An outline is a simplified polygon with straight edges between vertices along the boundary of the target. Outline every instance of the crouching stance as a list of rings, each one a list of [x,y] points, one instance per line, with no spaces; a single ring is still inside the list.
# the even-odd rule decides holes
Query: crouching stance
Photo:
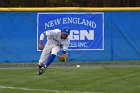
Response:
[[[43,74],[46,69],[53,61],[57,55],[57,54],[61,49],[62,55],[63,56],[58,57],[60,61],[66,61],[67,57],[67,53],[69,42],[69,40],[68,35],[70,34],[70,30],[67,28],[65,28],[61,30],[60,29],[48,30],[41,34],[40,36],[39,49],[42,50],[43,50],[41,55],[40,57],[39,64],[39,68],[38,75],[39,75]],[[47,38],[47,42],[44,47],[43,45],[43,41],[46,36]]]

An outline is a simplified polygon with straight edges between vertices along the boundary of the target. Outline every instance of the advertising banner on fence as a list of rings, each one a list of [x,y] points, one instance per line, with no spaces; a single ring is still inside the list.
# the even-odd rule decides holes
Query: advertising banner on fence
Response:
[[[56,29],[63,29],[61,28],[68,27],[70,30],[70,41],[69,50],[104,50],[104,13],[102,12],[58,12],[54,13],[52,12],[48,12],[46,13],[37,13],[37,49],[38,51],[38,46],[40,34],[44,32],[44,31]]]

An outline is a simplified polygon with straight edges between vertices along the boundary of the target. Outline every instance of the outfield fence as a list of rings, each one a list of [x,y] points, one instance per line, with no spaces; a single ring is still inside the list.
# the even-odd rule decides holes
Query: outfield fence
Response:
[[[119,8],[120,7],[112,8],[95,8],[73,7],[59,7],[57,8],[0,8],[0,21],[1,19],[0,26],[0,62],[37,62],[42,52],[38,50],[38,40],[41,33],[49,29],[62,28],[65,26],[69,27],[71,29],[71,33],[70,37],[71,41],[69,51],[69,61],[78,62],[78,61],[87,62],[105,61],[118,60],[140,60],[140,30],[139,26],[140,20],[139,15],[140,17],[140,7],[130,8],[131,7]],[[55,59],[56,63],[59,60]]]

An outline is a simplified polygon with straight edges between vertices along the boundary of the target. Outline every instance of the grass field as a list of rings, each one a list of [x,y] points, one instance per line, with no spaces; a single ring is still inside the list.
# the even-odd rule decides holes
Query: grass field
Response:
[[[97,66],[91,67],[93,66],[87,67],[82,67],[82,65],[80,69],[78,69],[73,67],[63,68],[48,68],[45,73],[41,76],[37,76],[36,74],[37,72],[37,68],[23,69],[17,69],[19,68],[11,69],[0,69],[0,93],[140,93],[140,67],[102,67],[104,66],[96,67]]]

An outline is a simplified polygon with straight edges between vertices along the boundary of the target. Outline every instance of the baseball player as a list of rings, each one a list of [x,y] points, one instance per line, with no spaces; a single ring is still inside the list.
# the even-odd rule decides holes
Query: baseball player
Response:
[[[68,47],[69,43],[69,39],[68,35],[70,34],[70,30],[67,28],[63,28],[61,31],[60,29],[48,30],[46,31],[40,35],[39,49],[42,50],[43,50],[43,51],[39,60],[39,68],[38,75],[44,74],[43,73],[47,67],[51,64],[57,55],[57,53],[61,50],[62,55],[65,54],[63,55],[67,54]],[[45,46],[43,46],[43,41],[46,36],[47,38],[47,42]]]

